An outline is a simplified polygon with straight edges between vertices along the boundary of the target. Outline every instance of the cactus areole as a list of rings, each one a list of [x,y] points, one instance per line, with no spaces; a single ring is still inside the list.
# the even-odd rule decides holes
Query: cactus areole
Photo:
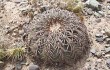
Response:
[[[86,54],[89,48],[89,41],[88,37],[87,30],[84,24],[80,22],[79,18],[72,12],[66,11],[68,10],[62,10],[57,8],[55,9],[51,9],[37,15],[36,15],[30,23],[28,29],[27,27],[28,33],[28,37],[29,45],[36,57],[44,61],[44,62],[51,63],[57,63],[55,62],[61,63],[74,64],[78,61],[82,59]]]

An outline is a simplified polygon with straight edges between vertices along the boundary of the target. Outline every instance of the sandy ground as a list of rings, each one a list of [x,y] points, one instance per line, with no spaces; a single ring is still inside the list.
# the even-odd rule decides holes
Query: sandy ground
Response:
[[[22,39],[22,36],[25,35],[25,30],[22,29],[22,25],[24,25],[30,21],[32,17],[30,16],[34,14],[34,15],[38,13],[38,9],[40,8],[33,8],[34,12],[33,14],[29,14],[33,12],[30,11],[32,7],[32,5],[30,5],[26,2],[15,3],[16,0],[11,0],[13,1],[0,1],[0,46],[3,46],[7,48],[13,48],[17,46],[17,47],[24,46],[24,43]],[[97,42],[96,39],[96,34],[103,34],[104,37],[108,36],[107,35],[106,33],[107,31],[110,32],[110,14],[109,17],[107,13],[106,13],[106,9],[103,9],[100,11],[105,11],[103,16],[98,18],[93,15],[95,14],[90,15],[86,15],[86,17],[84,14],[84,25],[86,25],[88,31],[89,37],[91,41],[91,49],[95,50],[95,53],[93,54],[97,55],[95,56],[90,52],[89,58],[87,60],[83,68],[83,69],[81,68],[80,70],[109,70],[109,67],[107,65],[107,60],[110,59],[110,55],[109,53],[105,54],[105,53],[106,52],[101,50],[103,50],[107,47],[104,47],[108,44],[106,44],[106,40],[102,42]],[[13,70],[9,68],[13,68],[13,64],[9,64],[11,63],[7,64],[4,70]],[[28,16],[27,14],[26,16],[22,14],[23,9],[24,10],[28,12]],[[25,66],[21,69],[24,70],[28,70],[28,65],[23,65]],[[103,6],[106,8],[106,6],[104,2]],[[32,62],[28,59],[30,61],[26,62],[28,63]],[[44,69],[47,70],[52,70],[50,69]],[[101,55],[103,56],[99,57],[96,56],[100,56]],[[48,4],[47,2],[46,4]],[[109,5],[110,3],[107,5]],[[103,54],[105,55],[102,55],[102,54]],[[68,70],[70,70],[69,68]],[[45,6],[45,3],[44,4]]]

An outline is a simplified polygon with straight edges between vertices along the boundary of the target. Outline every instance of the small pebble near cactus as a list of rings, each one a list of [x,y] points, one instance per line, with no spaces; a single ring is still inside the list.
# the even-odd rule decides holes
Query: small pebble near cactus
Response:
[[[27,29],[28,35],[28,42],[29,46],[34,54],[35,54],[36,58],[37,58],[43,61],[48,64],[53,63],[51,64],[60,63],[67,64],[72,65],[70,64],[75,64],[83,58],[87,53],[89,49],[89,40],[86,27],[83,23],[81,23],[79,18],[72,12],[66,11],[68,10],[63,10],[56,8],[55,9],[51,9],[37,15],[36,15],[30,23]]]

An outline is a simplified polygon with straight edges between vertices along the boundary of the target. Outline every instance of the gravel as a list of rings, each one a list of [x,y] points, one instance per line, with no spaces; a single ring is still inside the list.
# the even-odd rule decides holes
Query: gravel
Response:
[[[103,39],[103,34],[96,34],[96,41],[99,42],[103,42],[104,38]]]
[[[30,64],[29,66],[29,70],[39,70],[39,66],[38,65]]]
[[[98,17],[96,20],[97,23],[100,23],[101,21],[100,17],[99,19]]]
[[[108,4],[104,4],[106,2],[101,2],[94,0],[83,0],[83,4],[84,3],[88,1],[90,2],[86,3],[87,6],[83,8],[87,10],[83,13],[88,13],[83,17],[85,18],[83,22],[85,23],[83,24],[87,26],[88,33],[91,41],[91,45],[90,54],[88,58],[86,63],[82,65],[85,65],[79,70],[110,70],[110,45],[109,41],[110,33],[110,15],[105,13],[107,12],[105,8],[106,8],[106,5],[107,5],[108,9],[109,9],[110,4],[110,0],[106,0],[104,1],[107,1],[107,3]],[[29,23],[29,16],[23,17],[23,16],[21,17],[19,16],[21,11],[21,9],[28,9],[33,8],[35,13],[34,15],[38,14],[39,11],[38,10],[42,8],[40,7],[43,6],[45,7],[41,7],[44,8],[47,6],[38,3],[39,2],[41,3],[42,0],[38,0],[38,2],[37,2],[39,5],[39,7],[33,7],[27,3],[25,2],[28,0],[10,0],[12,1],[6,0],[0,0],[0,45],[4,44],[10,48],[17,46],[24,46],[24,44],[22,40],[22,36],[24,32],[25,34],[25,30],[21,30],[23,29],[20,27],[21,29],[16,33],[20,34],[19,37],[14,38],[11,36],[9,35],[14,34],[13,29],[16,28],[16,29],[19,28],[19,24]],[[43,67],[41,65],[41,67],[37,65],[37,62],[35,65],[31,65],[27,66],[23,65],[23,68],[20,70],[29,70],[27,69],[34,70],[38,70],[38,69]],[[7,63],[4,69],[3,70],[12,70],[16,67],[12,65],[14,63]],[[98,34],[97,36],[97,33],[100,33],[101,30],[105,30],[105,34],[108,38],[104,40],[104,35],[102,34]],[[7,36],[6,33],[7,31],[11,29],[12,31],[12,33],[9,33]],[[46,69],[40,69],[43,70],[56,70],[53,68],[48,68]],[[98,7],[98,5],[103,6],[104,9],[100,9],[100,7]],[[20,39],[19,43],[18,41],[17,43],[15,39]],[[4,63],[4,62],[2,63],[1,61],[0,65],[1,67]],[[69,67],[65,70],[74,70],[69,68]],[[30,63],[31,60],[28,60],[26,61]],[[50,7],[50,3],[47,2],[47,3]],[[97,9],[95,10],[94,11],[94,6]],[[105,14],[108,17],[106,18],[105,19]],[[63,70],[61,69],[55,69],[58,70]],[[92,4],[90,3],[91,1],[93,2]],[[54,3],[58,4],[55,2],[54,2]],[[45,11],[45,9],[42,10]],[[99,5],[102,4],[104,5]],[[103,50],[105,51],[100,51]],[[88,9],[89,8],[91,9]],[[13,46],[14,45],[16,46]],[[1,70],[3,69],[0,69]]]
[[[108,68],[110,69],[110,59],[107,59],[106,63],[107,63]]]

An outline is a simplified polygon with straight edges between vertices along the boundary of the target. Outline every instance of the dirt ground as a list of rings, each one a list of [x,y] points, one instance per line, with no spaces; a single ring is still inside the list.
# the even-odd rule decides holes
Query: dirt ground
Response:
[[[0,0],[0,46],[2,46],[6,48],[12,48],[24,46],[25,44],[22,39],[22,37],[26,34],[24,29],[21,27],[24,26],[30,22],[33,16],[39,13],[40,8],[42,8],[42,6],[50,6],[49,0],[43,0],[42,4],[37,7],[35,2],[34,1],[36,0],[31,0],[30,3],[34,5],[30,5],[28,1],[26,0]],[[103,13],[97,15],[94,13],[97,13],[97,11],[91,10],[92,14],[88,14],[86,7],[83,8],[86,9],[84,16],[83,14],[84,20],[84,25],[86,25],[88,31],[89,37],[91,41],[91,45],[90,54],[86,61],[86,62],[82,68],[78,70],[110,70],[110,61],[108,61],[110,58],[110,42],[108,44],[108,40],[110,41],[110,9],[110,3],[105,2],[108,1],[106,0],[104,2],[100,2],[100,3],[103,8],[103,9],[99,10]],[[26,65],[23,65],[22,69],[19,70],[28,70],[28,67],[31,62],[32,61],[28,58],[27,57],[28,62],[27,60]],[[7,63],[4,69],[2,70],[13,70],[13,66],[14,67],[12,63]],[[101,38],[100,39],[95,36],[99,35],[97,36],[104,36]],[[51,6],[56,6],[56,2],[53,2],[55,3]],[[47,68],[42,70],[53,70]],[[22,66],[18,65],[16,66],[19,68]],[[27,12],[27,16],[25,13],[23,12]],[[101,41],[96,41],[99,40],[101,39]],[[66,69],[69,70],[73,70],[71,69]],[[58,2],[60,0],[56,1]],[[85,3],[85,1],[82,2]],[[106,8],[108,8],[109,6],[109,9]],[[20,69],[15,69],[18,70]],[[55,0],[51,0],[53,1]]]

